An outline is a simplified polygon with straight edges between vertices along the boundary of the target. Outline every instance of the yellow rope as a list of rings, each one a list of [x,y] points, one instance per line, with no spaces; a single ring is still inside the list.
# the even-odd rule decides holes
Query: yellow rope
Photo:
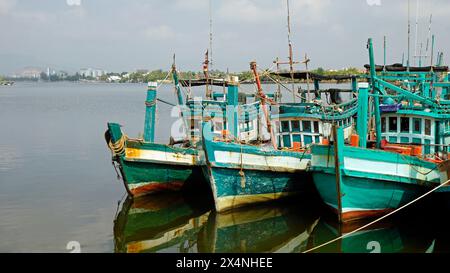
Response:
[[[111,139],[108,144],[108,145],[111,150],[115,155],[119,155],[124,153],[125,151],[125,147],[126,141],[128,138],[126,135],[122,135],[122,136],[119,140],[114,143],[111,142]]]
[[[351,232],[336,238],[320,245],[302,252],[304,253],[308,253],[323,247],[332,243],[350,236],[357,232],[362,230],[382,220],[400,211],[430,194],[442,187],[446,185],[450,182],[450,180],[447,180],[447,181],[429,191],[421,196],[417,198],[397,209],[363,226],[359,228],[354,230]]]

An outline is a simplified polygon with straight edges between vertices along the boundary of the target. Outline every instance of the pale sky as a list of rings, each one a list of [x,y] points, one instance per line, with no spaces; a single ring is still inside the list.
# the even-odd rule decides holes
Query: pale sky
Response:
[[[204,53],[209,46],[209,0],[4,0],[0,0],[0,74],[9,74],[25,66],[51,67],[72,72],[85,67],[99,68],[117,72],[139,69],[168,69],[172,61],[172,54],[176,53],[178,67],[182,70],[201,70]],[[321,67],[335,69],[351,66],[361,68],[368,58],[366,43],[369,37],[374,38],[377,62],[382,64],[382,52],[383,36],[387,35],[388,53],[388,63],[401,62],[403,52],[407,53],[407,0],[290,0],[292,39],[295,58],[300,60],[307,52],[312,68]],[[284,58],[288,56],[287,39],[286,0],[211,0],[213,21],[213,68],[234,71],[249,70],[249,61],[256,60],[261,68],[269,68],[276,57]],[[436,51],[446,51],[450,41],[450,0],[419,0],[419,16],[418,43],[422,42],[425,51],[428,34],[428,23],[431,11],[433,15],[432,33],[436,34]],[[413,56],[415,47],[416,0],[411,0],[411,51]]]

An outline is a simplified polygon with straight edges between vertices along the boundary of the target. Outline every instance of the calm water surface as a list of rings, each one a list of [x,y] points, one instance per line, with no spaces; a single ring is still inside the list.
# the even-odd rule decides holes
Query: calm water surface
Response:
[[[358,223],[350,227],[337,226],[335,219],[322,209],[320,201],[315,199],[304,199],[241,210],[222,215],[214,214],[208,193],[197,192],[198,197],[190,194],[167,194],[133,201],[125,199],[118,207],[118,201],[124,197],[125,190],[112,168],[110,154],[103,139],[106,123],[112,121],[125,125],[124,129],[129,136],[136,136],[142,133],[145,108],[144,104],[146,86],[138,84],[28,83],[18,83],[11,87],[0,87],[0,252],[70,252],[66,247],[69,241],[79,241],[83,252],[301,252],[341,235],[363,224]],[[390,220],[379,224],[320,250],[326,252],[450,252],[449,227],[442,212],[436,209],[433,202],[428,202],[431,209],[424,210],[425,203]],[[159,103],[158,110],[157,142],[167,143],[171,124],[177,117],[171,117],[171,107]],[[159,97],[175,103],[173,87],[165,86],[159,90]]]

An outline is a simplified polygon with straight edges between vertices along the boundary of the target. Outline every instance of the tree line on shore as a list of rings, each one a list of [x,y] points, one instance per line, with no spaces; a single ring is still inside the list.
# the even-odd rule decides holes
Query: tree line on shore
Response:
[[[78,73],[71,75],[52,75],[48,76],[44,71],[39,78],[13,78],[8,80],[22,81],[23,80],[48,81],[52,82],[61,81],[93,81],[108,82],[131,83],[143,83],[153,81],[168,80],[171,82],[172,78],[168,71],[164,71],[161,69],[145,72],[132,72],[112,73],[108,73],[98,77],[91,77],[82,75]],[[213,70],[208,73],[211,78],[225,78],[228,76],[238,76],[241,81],[253,81],[253,75],[251,71],[246,71],[235,73],[229,73],[218,70]],[[334,75],[359,75],[364,73],[356,68],[350,68],[339,70],[326,70],[322,68],[318,68],[309,72],[327,76]],[[204,78],[203,72],[195,71],[179,71],[179,79],[199,79]],[[265,72],[261,76],[261,81],[270,81],[269,77]],[[0,76],[0,81],[5,80]]]

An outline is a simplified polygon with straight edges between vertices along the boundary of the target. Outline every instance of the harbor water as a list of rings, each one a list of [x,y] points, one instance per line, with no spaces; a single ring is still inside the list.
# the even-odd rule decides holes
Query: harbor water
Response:
[[[215,214],[207,187],[184,193],[165,194],[132,200],[126,199],[124,186],[113,169],[110,152],[104,140],[107,121],[122,123],[125,132],[132,138],[143,133],[146,89],[144,84],[62,83],[20,83],[0,88],[0,252],[70,252],[74,250],[84,252],[302,252],[345,234],[365,224],[360,222],[341,227],[316,196],[301,196],[288,201],[242,209],[224,214]],[[321,252],[366,253],[373,252],[405,253],[423,252],[450,252],[450,235],[446,216],[449,210],[429,197],[396,215],[316,251]],[[159,103],[157,109],[156,142],[168,143],[172,126],[178,119],[177,113],[167,104]],[[166,101],[175,102],[173,87],[167,84],[158,90],[158,97]],[[253,85],[243,86],[244,91],[252,92]],[[284,98],[290,98],[291,94],[285,93]],[[274,91],[276,86],[267,86]]]

